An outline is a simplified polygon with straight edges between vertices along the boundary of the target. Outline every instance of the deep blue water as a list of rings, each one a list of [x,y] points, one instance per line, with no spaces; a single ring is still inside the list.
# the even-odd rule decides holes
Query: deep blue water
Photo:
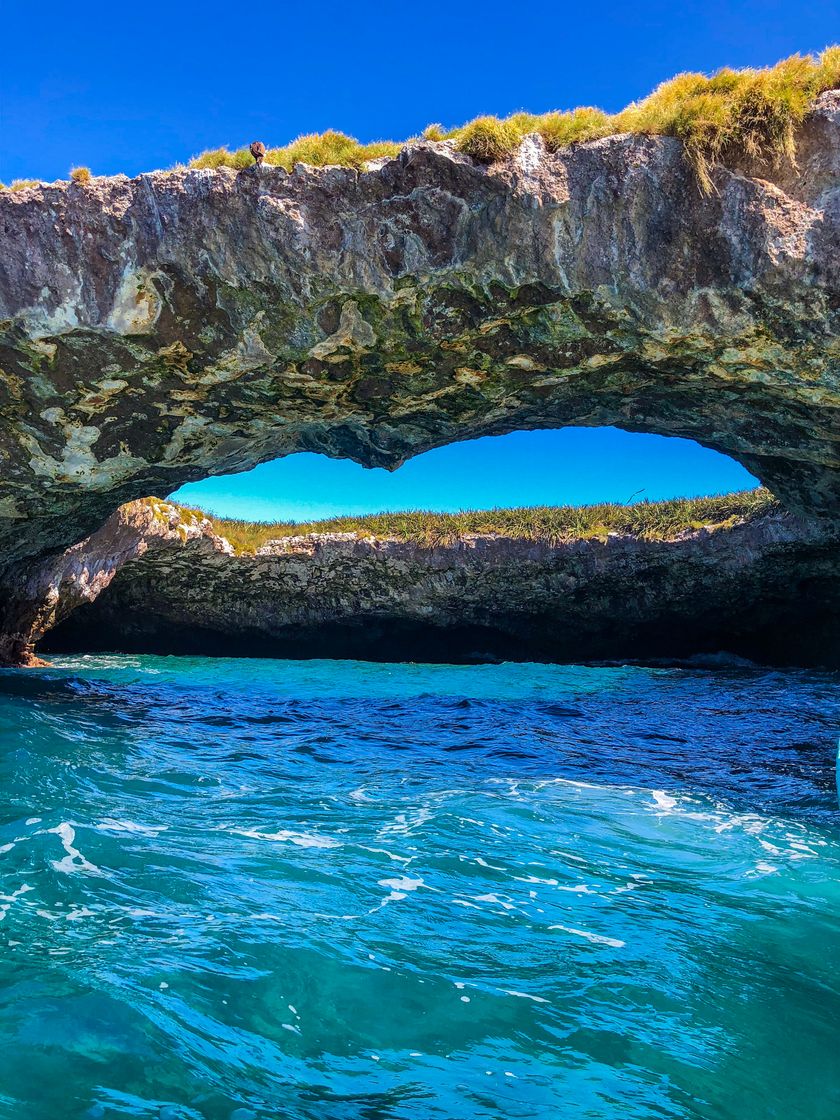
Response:
[[[61,658],[52,669],[0,675],[0,1116],[41,1120],[134,1117],[162,1120],[440,1120],[541,1117],[835,1120],[840,1114],[840,832],[834,766],[840,719],[840,675],[728,668],[597,668],[520,665],[462,667],[136,657]]]

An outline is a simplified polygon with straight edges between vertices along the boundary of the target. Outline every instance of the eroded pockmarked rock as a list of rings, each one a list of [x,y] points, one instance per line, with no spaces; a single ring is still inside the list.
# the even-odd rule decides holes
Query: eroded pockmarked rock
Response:
[[[119,508],[98,531],[60,554],[35,561],[20,570],[19,578],[8,585],[0,617],[0,665],[31,665],[40,663],[33,649],[39,639],[83,604],[93,602],[108,586],[123,567],[161,549],[217,552],[225,555],[234,553],[229,543],[216,536],[210,523],[200,517],[185,515],[175,506],[153,499],[130,502]]]
[[[4,565],[79,541],[124,501],[294,451],[320,451],[386,467],[438,444],[512,429],[605,424],[694,438],[738,458],[793,509],[834,516],[840,506],[840,377],[837,366],[840,301],[840,93],[824,94],[798,137],[798,166],[718,169],[713,194],[702,196],[678,142],[664,137],[616,136],[549,154],[531,137],[511,160],[486,168],[442,144],[419,143],[363,172],[340,168],[177,171],[1,193],[0,314],[0,545]]]

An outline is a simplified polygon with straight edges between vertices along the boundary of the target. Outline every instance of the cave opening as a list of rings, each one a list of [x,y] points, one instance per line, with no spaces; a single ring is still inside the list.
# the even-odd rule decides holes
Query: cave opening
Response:
[[[184,485],[170,496],[171,501],[200,508],[226,519],[307,523],[390,511],[423,510],[445,513],[499,508],[575,506],[702,497],[752,489],[760,483],[736,460],[691,440],[603,426],[526,430],[450,443],[411,458],[394,471],[364,467],[348,459],[337,459],[314,453],[299,453],[266,462],[246,472],[218,475]]]
[[[486,437],[432,450],[390,473],[310,454],[293,455],[236,475],[220,476],[181,487],[170,501],[225,517],[267,522],[260,536],[238,538],[229,520],[214,520],[214,530],[236,544],[234,555],[174,543],[127,563],[95,599],[76,608],[39,644],[42,653],[108,652],[432,662],[650,660],[728,654],[773,664],[821,664],[839,661],[836,545],[815,528],[803,537],[794,516],[783,512],[740,464],[693,441],[607,429],[576,428]],[[555,506],[579,507],[600,502],[616,503],[606,519],[563,540],[548,540]],[[633,533],[608,518],[639,515],[683,497],[700,501],[674,504],[684,521]],[[414,539],[428,523],[410,520],[411,510],[456,515],[445,523],[461,537]],[[490,509],[478,522],[466,510]],[[506,517],[506,509],[519,507],[523,517]]]

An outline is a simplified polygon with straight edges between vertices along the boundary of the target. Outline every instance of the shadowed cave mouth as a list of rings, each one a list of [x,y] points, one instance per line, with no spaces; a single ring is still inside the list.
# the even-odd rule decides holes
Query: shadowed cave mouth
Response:
[[[207,561],[194,554],[164,552],[126,565],[94,602],[79,607],[40,643],[41,652],[106,652],[465,663],[506,660],[568,661],[681,659],[722,652],[766,664],[840,664],[837,542],[776,540],[786,516],[739,463],[688,440],[603,429],[574,428],[486,437],[429,451],[391,473],[310,454],[292,455],[239,475],[221,476],[183,487],[169,499],[182,506],[249,523],[215,520],[214,528],[236,547],[238,556]],[[335,531],[400,538],[411,554],[383,558],[360,545],[323,545],[317,557],[253,555],[269,539]],[[602,518],[580,517],[583,537],[562,549],[539,538],[575,518],[557,507],[600,503],[616,503]],[[496,544],[480,555],[456,534],[495,531],[520,540],[509,556]],[[716,543],[673,544],[675,533],[722,521],[728,528],[713,535]],[[605,533],[627,520],[628,507],[650,536],[612,541]],[[645,502],[728,494],[747,492],[719,503],[653,507]],[[449,550],[440,548],[444,521]],[[486,511],[442,519],[461,510]]]

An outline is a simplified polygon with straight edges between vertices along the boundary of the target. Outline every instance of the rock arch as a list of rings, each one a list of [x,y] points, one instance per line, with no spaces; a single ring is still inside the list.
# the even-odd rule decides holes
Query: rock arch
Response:
[[[417,143],[363,171],[328,168],[175,171],[40,187],[0,195],[4,245],[0,262],[0,538],[4,566],[72,544],[96,529],[120,503],[214,473],[240,470],[293,450],[319,451],[384,467],[451,440],[519,429],[604,424],[693,438],[740,461],[796,512],[835,517],[840,507],[840,92],[825,93],[801,130],[798,167],[718,169],[713,194],[701,195],[678,141],[663,137],[615,136],[550,154],[531,136],[512,159],[487,169],[443,143]]]

